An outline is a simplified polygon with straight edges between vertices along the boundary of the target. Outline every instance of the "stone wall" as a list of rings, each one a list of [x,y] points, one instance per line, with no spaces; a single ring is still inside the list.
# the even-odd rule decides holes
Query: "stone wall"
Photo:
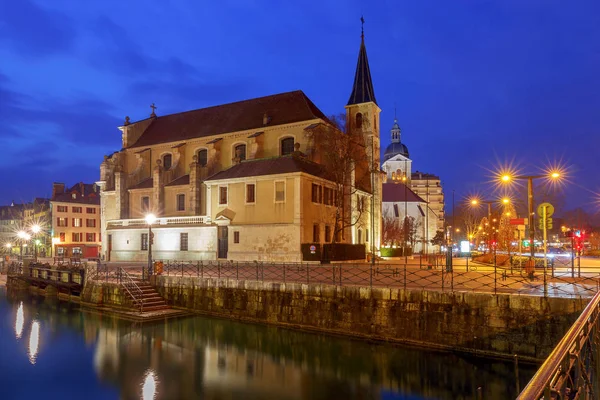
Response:
[[[587,299],[569,299],[534,297],[504,294],[456,293],[394,289],[386,289],[296,284],[158,276],[153,278],[158,290],[171,305],[206,314],[247,321],[274,324],[285,327],[298,328],[375,340],[402,343],[511,358],[515,353],[524,358],[541,360],[547,356],[587,304]]]
[[[88,281],[85,285],[80,297],[80,302],[85,305],[97,307],[105,307],[120,308],[130,310],[133,306],[130,298],[119,285],[110,283],[103,283]]]

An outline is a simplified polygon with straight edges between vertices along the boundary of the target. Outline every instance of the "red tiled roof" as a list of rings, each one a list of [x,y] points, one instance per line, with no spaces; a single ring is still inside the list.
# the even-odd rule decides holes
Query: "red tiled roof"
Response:
[[[327,117],[314,105],[301,90],[279,94],[179,113],[157,117],[148,127],[131,148],[146,146],[245,130],[254,129],[264,129],[263,118],[265,112],[270,119],[267,127],[316,119],[322,119],[328,121]]]
[[[206,179],[206,181],[212,181],[247,177],[258,176],[283,174],[297,172],[303,172],[315,176],[331,180],[326,171],[323,165],[318,164],[301,157],[291,155],[282,157],[263,159],[251,160],[247,160],[233,166],[228,169],[217,173]]]
[[[427,202],[415,193],[403,183],[383,183],[383,202],[416,202],[425,203]]]
[[[172,186],[189,185],[190,181],[189,176],[189,174],[187,174],[175,179],[169,183],[165,185],[167,186]]]
[[[63,193],[59,193],[52,197],[51,201],[54,202],[76,203],[100,205],[100,194],[96,184],[86,184],[82,182],[74,185]]]

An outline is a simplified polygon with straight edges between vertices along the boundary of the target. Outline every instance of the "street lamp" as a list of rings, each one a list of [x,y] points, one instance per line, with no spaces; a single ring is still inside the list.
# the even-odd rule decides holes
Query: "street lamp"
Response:
[[[145,216],[145,220],[148,225],[148,266],[147,264],[148,278],[149,278],[152,272],[152,248],[153,240],[152,225],[156,220],[157,219],[155,215],[151,213]]]
[[[534,219],[534,203],[533,184],[533,180],[541,178],[549,179],[555,181],[561,179],[561,173],[558,171],[551,171],[547,174],[543,175],[518,175],[514,176],[507,173],[500,175],[500,181],[506,184],[516,180],[527,180],[528,196],[528,219],[530,242],[530,265],[535,268],[535,259],[534,236],[535,232]]]
[[[472,206],[476,207],[482,204],[487,204],[487,209],[488,213],[487,217],[489,222],[485,224],[486,226],[491,225],[492,222],[496,222],[496,218],[492,221],[491,215],[492,217],[492,205],[500,202],[507,206],[511,202],[509,197],[504,197],[498,200],[482,200],[478,198],[473,198],[469,201]],[[489,248],[493,239],[493,235],[490,235],[488,239],[489,240],[488,244],[488,248]],[[481,227],[478,228],[481,230]]]
[[[33,233],[34,241],[34,262],[37,262],[37,248],[40,242],[38,241],[40,240],[35,239],[36,235],[41,231],[41,227],[38,225],[36,224],[32,226],[31,229]]]
[[[23,256],[23,252],[24,242],[28,241],[30,239],[30,235],[26,232],[22,230],[17,233],[17,236],[21,239],[20,244],[20,256],[22,261]]]

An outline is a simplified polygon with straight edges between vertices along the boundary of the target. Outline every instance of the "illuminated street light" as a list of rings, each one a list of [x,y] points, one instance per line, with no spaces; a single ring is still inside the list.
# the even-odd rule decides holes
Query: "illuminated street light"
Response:
[[[151,273],[152,275],[152,248],[153,240],[152,225],[157,219],[155,215],[151,213],[145,216],[145,220],[148,225],[148,267],[147,265],[148,273],[148,278],[149,280]]]
[[[530,258],[529,263],[531,268],[535,266],[535,244],[534,206],[533,180],[541,178],[549,179],[553,181],[558,181],[563,176],[557,169],[550,171],[542,175],[517,175],[513,176],[508,174],[500,174],[500,181],[503,183],[508,183],[514,180],[527,180],[528,196],[528,221],[530,237]],[[546,272],[544,269],[544,291],[547,292]]]

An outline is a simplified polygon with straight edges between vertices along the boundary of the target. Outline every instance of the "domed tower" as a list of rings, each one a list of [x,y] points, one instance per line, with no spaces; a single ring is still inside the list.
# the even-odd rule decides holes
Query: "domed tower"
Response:
[[[387,147],[384,152],[382,169],[386,172],[388,181],[395,182],[400,182],[409,184],[411,179],[412,160],[409,157],[409,152],[407,146],[401,142],[401,130],[395,117],[393,126],[391,130],[391,142]]]
[[[370,252],[375,246],[375,253],[379,251],[381,240],[381,223],[382,181],[379,167],[381,162],[380,153],[379,116],[381,110],[376,103],[364,39],[364,29],[361,28],[361,41],[355,75],[351,94],[346,107],[346,129],[350,132],[363,135],[367,161],[364,167],[360,165],[360,169],[367,169],[360,172],[358,164],[356,169],[357,179],[364,180],[365,187],[369,187],[372,192],[373,208],[373,213],[368,236],[370,246],[367,251]],[[361,16],[361,22],[364,27],[364,20]],[[359,178],[361,174],[366,179]]]

